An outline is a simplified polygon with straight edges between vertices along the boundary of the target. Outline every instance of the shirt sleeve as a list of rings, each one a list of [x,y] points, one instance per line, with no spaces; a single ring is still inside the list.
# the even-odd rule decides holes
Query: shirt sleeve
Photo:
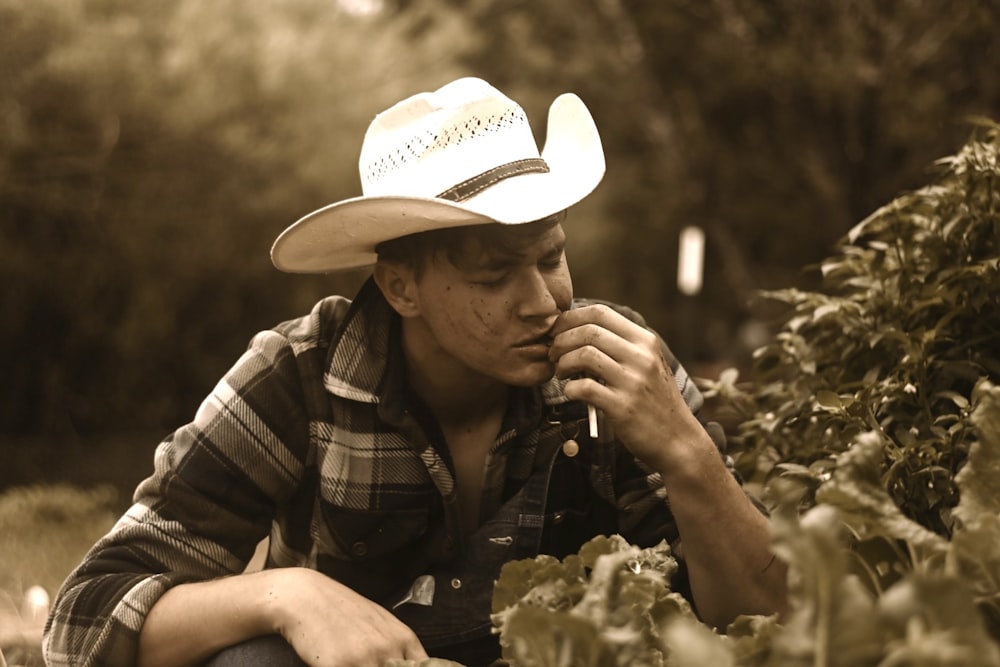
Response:
[[[210,579],[242,572],[259,541],[268,535],[278,506],[293,492],[303,472],[308,442],[308,420],[304,412],[296,357],[286,338],[273,331],[256,335],[245,353],[201,405],[193,421],[164,440],[156,450],[153,474],[137,487],[132,507],[86,556],[68,578],[56,598],[44,632],[43,649],[47,665],[130,666],[136,662],[139,631],[149,611],[166,591],[180,583]]]

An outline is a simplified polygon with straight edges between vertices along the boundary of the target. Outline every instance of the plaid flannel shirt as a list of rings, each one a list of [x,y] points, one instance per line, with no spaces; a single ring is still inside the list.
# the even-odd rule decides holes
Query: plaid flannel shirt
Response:
[[[172,434],[156,449],[154,473],[137,487],[132,507],[69,576],[58,595],[45,630],[44,653],[48,665],[134,665],[138,635],[146,615],[164,592],[178,584],[243,572],[259,541],[269,536],[267,567],[304,566],[322,570],[384,605],[399,583],[393,575],[406,562],[431,562],[453,556],[460,543],[453,479],[446,451],[430,420],[414,418],[414,398],[406,393],[397,319],[370,280],[353,301],[335,296],[320,301],[308,315],[256,335],[244,354],[201,405],[193,421]],[[518,393],[489,458],[481,512],[488,517],[531,471],[543,437],[564,437],[543,416],[544,408],[567,402],[560,382],[553,379],[541,388]],[[591,483],[617,516],[615,530],[635,543],[649,545],[678,538],[659,476],[638,463],[619,443],[612,443],[616,463],[612,479],[594,478]],[[701,406],[701,395],[667,350],[679,386],[693,412]],[[721,451],[725,445],[720,431],[709,429]],[[619,309],[641,323],[635,312]]]

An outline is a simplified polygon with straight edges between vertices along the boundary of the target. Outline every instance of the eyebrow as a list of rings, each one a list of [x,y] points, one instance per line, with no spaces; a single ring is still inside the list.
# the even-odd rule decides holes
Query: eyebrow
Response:
[[[487,257],[476,269],[486,271],[494,271],[508,268],[521,262],[527,256],[527,252],[511,251],[498,252],[494,251],[486,251]],[[541,259],[551,259],[564,253],[566,244],[566,240],[562,239],[551,244],[551,247],[541,254]]]

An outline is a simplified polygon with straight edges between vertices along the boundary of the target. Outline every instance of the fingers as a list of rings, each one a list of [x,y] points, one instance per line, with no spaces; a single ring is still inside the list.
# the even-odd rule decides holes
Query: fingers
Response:
[[[384,644],[388,657],[399,657],[412,660],[420,660],[428,657],[426,652],[419,639],[412,629],[383,607],[378,606],[379,613],[384,617],[380,626],[384,633]]]
[[[622,382],[630,369],[640,373],[658,366],[661,362],[659,338],[651,331],[638,325],[606,306],[596,305],[565,312],[560,316],[552,330],[553,340],[549,350],[549,357],[556,365],[556,375],[561,378],[567,378],[579,374],[588,374],[596,377],[613,386]]]
[[[379,618],[371,624],[373,634],[380,633],[380,640],[373,641],[370,647],[373,653],[372,664],[382,665],[387,660],[393,658],[399,658],[411,660],[422,660],[428,657],[415,632],[382,606],[373,605]]]
[[[550,349],[550,358],[555,365],[556,377],[569,380],[564,387],[567,397],[573,400],[583,400],[604,410],[607,414],[623,416],[636,401],[651,394],[671,393],[664,379],[671,374],[662,354],[662,343],[655,333],[633,322],[607,306],[594,305],[562,313],[552,330],[553,340]]]
[[[412,635],[412,641],[408,643],[404,647],[403,659],[418,661],[428,659],[429,657],[422,645],[415,635]]]
[[[419,661],[427,659],[428,655],[416,635],[405,624],[399,627],[366,628],[362,626],[355,627],[353,632],[343,632],[327,629],[326,635],[317,643],[300,638],[293,643],[302,660],[313,667],[380,667],[390,660],[397,659]]]
[[[596,348],[615,361],[622,362],[639,353],[648,354],[659,351],[659,340],[655,333],[635,323],[608,307],[601,305],[594,305],[564,312],[560,315],[551,331],[553,342],[550,348],[550,358],[555,361],[575,349],[591,346]]]
[[[553,327],[551,334],[554,338],[562,333],[590,324],[616,334],[626,340],[636,343],[642,343],[656,336],[651,331],[627,318],[623,315],[608,306],[601,304],[594,304],[562,312]]]

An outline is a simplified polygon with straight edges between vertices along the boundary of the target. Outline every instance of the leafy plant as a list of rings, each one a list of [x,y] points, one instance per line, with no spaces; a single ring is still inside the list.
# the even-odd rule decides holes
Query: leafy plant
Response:
[[[971,393],[979,378],[1000,378],[1000,204],[1000,126],[983,120],[977,133],[958,154],[939,161],[936,181],[879,209],[849,232],[837,254],[822,263],[823,291],[809,292],[792,289],[769,292],[766,296],[788,306],[790,313],[773,341],[755,352],[753,389],[738,387],[733,372],[705,385],[708,394],[720,399],[743,420],[738,439],[744,448],[740,464],[748,474],[776,472],[811,480],[814,489],[829,475],[833,460],[863,432],[875,431],[883,441],[881,479],[895,504],[908,516],[943,537],[951,534],[951,511],[958,499],[954,478],[969,450]]]
[[[963,497],[954,509],[954,534],[949,541],[903,515],[879,480],[884,435],[877,430],[862,434],[836,458],[831,478],[819,486],[814,507],[800,512],[800,495],[807,487],[800,478],[776,479],[769,488],[778,498],[772,520],[775,550],[790,566],[790,612],[781,622],[775,617],[744,616],[732,624],[725,635],[714,633],[696,619],[690,607],[669,586],[676,565],[666,545],[640,551],[619,537],[597,538],[561,562],[548,556],[507,564],[494,591],[494,615],[506,659],[517,667],[552,667],[574,665],[647,665],[743,667],[981,667],[1000,665],[1000,633],[996,633],[1000,594],[1000,559],[993,548],[1000,538],[1000,388],[984,382],[974,391],[971,424],[978,436],[971,441],[967,462],[954,480]],[[858,547],[876,540],[888,540],[899,548],[898,577],[883,588],[879,572],[892,569],[879,562],[857,567]]]
[[[692,613],[683,596],[670,591],[669,578],[678,568],[667,544],[643,550],[629,544],[619,536],[595,538],[563,561],[544,555],[532,559],[505,564],[494,590],[493,607],[505,658],[523,667],[576,664],[595,665],[663,665],[661,629],[669,619]]]

